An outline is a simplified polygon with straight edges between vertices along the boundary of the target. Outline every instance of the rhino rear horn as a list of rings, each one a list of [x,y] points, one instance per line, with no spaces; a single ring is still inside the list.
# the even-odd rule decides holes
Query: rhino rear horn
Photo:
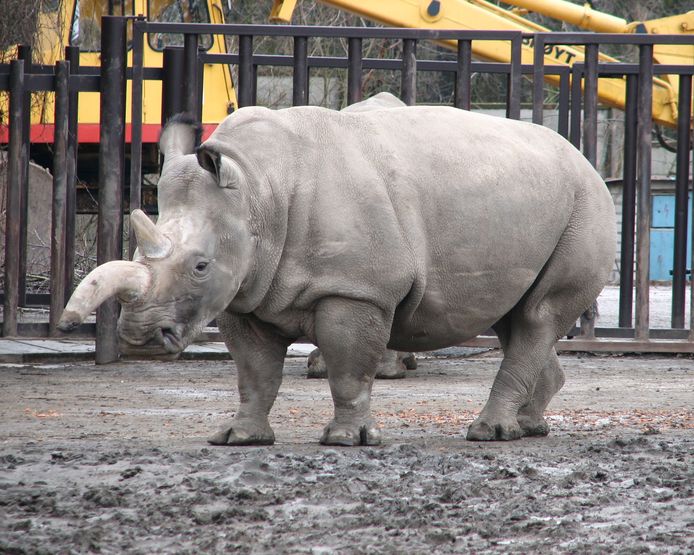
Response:
[[[162,131],[159,142],[160,151],[164,157],[164,164],[173,157],[180,155],[190,154],[194,153],[196,147],[200,142],[202,131],[202,126],[190,114],[182,113],[174,116],[168,120]]]
[[[133,228],[137,241],[138,249],[146,258],[155,259],[159,259],[164,258],[169,255],[172,249],[172,245],[171,240],[162,233],[143,211],[139,209],[134,209],[130,216],[130,224]]]
[[[98,266],[87,275],[76,288],[64,310],[58,323],[58,327],[61,331],[68,332],[74,330],[93,311],[105,301],[116,295],[121,303],[133,302],[142,298],[149,289],[151,281],[151,273],[145,265],[136,262],[116,260]]]

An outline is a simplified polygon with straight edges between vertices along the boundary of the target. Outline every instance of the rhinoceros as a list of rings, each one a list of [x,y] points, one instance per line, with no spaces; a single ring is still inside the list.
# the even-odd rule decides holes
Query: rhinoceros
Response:
[[[272,444],[275,436],[267,418],[281,384],[283,364],[288,345],[302,336],[317,345],[325,358],[335,414],[319,441],[334,445],[379,444],[382,434],[369,409],[376,363],[385,349],[423,352],[457,344],[493,327],[505,354],[486,403],[466,433],[469,440],[506,440],[549,433],[543,410],[565,381],[554,346],[603,289],[613,264],[616,238],[613,202],[601,178],[581,154],[558,134],[541,126],[444,107],[420,106],[350,112],[303,106],[275,111],[260,107],[243,108],[226,118],[202,145],[195,150],[195,127],[181,118],[166,126],[159,143],[165,157],[159,184],[159,218],[155,226],[139,209],[130,214],[139,245],[133,261],[112,261],[98,267],[79,284],[61,316],[60,329],[71,330],[104,300],[115,295],[123,305],[117,328],[123,350],[180,353],[214,317],[237,367],[240,404],[234,417],[208,440],[214,445]]]

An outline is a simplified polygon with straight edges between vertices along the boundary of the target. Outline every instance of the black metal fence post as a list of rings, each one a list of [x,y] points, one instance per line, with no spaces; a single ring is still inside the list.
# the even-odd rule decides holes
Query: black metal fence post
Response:
[[[162,126],[174,115],[183,112],[186,108],[184,81],[184,50],[180,47],[165,47],[163,54],[162,95]]]
[[[304,36],[294,37],[294,50],[293,54],[294,58],[293,85],[293,106],[307,105],[309,100],[309,77],[308,62],[307,58],[308,54],[308,38]]]
[[[570,122],[569,139],[575,148],[580,150],[581,140],[581,118],[582,92],[581,88],[582,74],[582,65],[574,64],[571,70],[571,88],[570,111]]]
[[[543,34],[539,34],[535,36],[533,55],[533,95],[532,122],[541,125],[543,122],[544,96],[544,49],[545,43]]]
[[[6,198],[6,224],[4,289],[3,336],[17,336],[17,314],[18,310],[20,266],[19,253],[22,248],[20,228],[21,224],[20,212],[21,202],[23,171],[22,166],[22,151],[26,148],[23,136],[24,126],[24,119],[31,116],[24,111],[24,93],[25,85],[24,60],[18,59],[10,62],[9,135]]]
[[[636,162],[638,114],[638,79],[636,75],[628,75],[626,81],[625,115],[624,126],[624,154],[622,180],[622,210],[620,268],[619,327],[632,328],[633,318],[634,256],[635,242],[636,196]]]
[[[141,207],[142,175],[142,127],[143,111],[142,107],[144,70],[143,63],[143,34],[140,30],[139,25],[142,20],[136,20],[133,25],[132,64],[131,97],[131,131],[130,154],[130,176],[129,213]],[[128,258],[132,259],[137,246],[137,240],[133,228],[129,226],[128,243]]]
[[[466,110],[470,110],[471,106],[472,50],[472,41],[460,39],[457,44],[457,66],[455,86],[455,98],[454,103],[455,107]]]
[[[100,127],[97,262],[100,265],[112,260],[122,259],[122,252],[124,166],[125,123],[126,59],[126,18],[105,15],[102,19],[101,60]],[[110,299],[101,305],[97,312],[96,339],[96,364],[104,364],[118,360],[117,320],[118,314],[118,302],[114,299]]]
[[[416,49],[416,40],[412,39],[403,39],[402,56],[401,91],[402,101],[408,105],[414,105],[416,102],[416,74],[417,70]]]
[[[254,81],[253,70],[253,35],[239,35],[239,42],[238,89],[237,99],[239,107],[250,106],[254,104],[253,99],[253,85]]]
[[[198,83],[199,72],[198,63],[198,35],[194,34],[184,34],[184,105],[185,111],[200,119],[201,115],[201,102],[199,102]]]
[[[362,100],[362,39],[355,37],[348,38],[348,72],[347,79],[348,83],[347,88],[347,104],[350,105]]]
[[[55,95],[53,159],[53,184],[51,230],[51,250],[49,335],[54,336],[59,334],[57,325],[65,305],[65,233],[67,190],[67,169],[69,114],[69,79],[70,65],[68,61],[58,61],[55,66]]]
[[[19,263],[18,306],[26,306],[27,249],[28,233],[29,186],[31,126],[32,93],[29,86],[24,90],[23,105],[23,111],[24,115],[22,137],[24,144],[21,153],[21,166],[22,170],[19,215],[20,219],[20,249],[18,253]],[[32,54],[32,47],[27,45],[19,45],[18,50],[18,58],[24,61],[24,72],[25,76],[33,73]]]
[[[598,94],[597,90],[598,78],[597,64],[598,64],[598,44],[587,44],[585,48],[585,64],[583,124],[583,154],[594,167],[597,167],[597,114]]]
[[[651,152],[653,76],[653,46],[649,44],[641,44],[639,48],[638,119],[638,164],[637,223],[636,274],[636,306],[635,339],[640,340],[649,340],[649,300],[650,296],[649,285],[651,209]]]
[[[558,117],[558,125],[557,129],[559,134],[568,140],[569,134],[570,97],[570,71],[568,69],[560,74]]]
[[[78,139],[78,113],[79,93],[70,83],[68,106],[68,140],[67,145],[66,192],[65,249],[65,259],[64,298],[69,298],[73,290],[75,263],[75,244],[77,204],[76,200]],[[70,77],[77,76],[79,69],[79,47],[69,46],[65,50],[65,58],[69,63]]]
[[[692,75],[681,75],[679,78],[676,171],[675,198],[675,227],[673,266],[672,297],[672,311],[671,326],[675,328],[684,328],[685,305],[688,206],[689,202],[688,188],[690,159],[689,154],[691,148],[690,131],[692,91]]]
[[[511,57],[510,72],[507,79],[507,104],[506,117],[512,119],[520,119],[521,113],[521,97],[522,65],[521,61],[522,53],[522,49],[521,34],[519,34],[511,40]]]

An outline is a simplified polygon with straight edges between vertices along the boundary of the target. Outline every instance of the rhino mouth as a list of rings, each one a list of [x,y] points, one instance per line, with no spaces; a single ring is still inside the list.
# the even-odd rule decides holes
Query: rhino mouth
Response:
[[[176,353],[180,352],[186,347],[180,335],[174,327],[162,327],[157,330],[152,340],[162,345],[167,352],[172,353]]]
[[[128,355],[141,354],[156,355],[160,354],[165,355],[179,355],[185,348],[188,344],[183,338],[183,330],[181,325],[171,324],[167,324],[156,328],[148,334],[143,334],[138,336],[134,336],[121,330],[120,335],[121,351]]]

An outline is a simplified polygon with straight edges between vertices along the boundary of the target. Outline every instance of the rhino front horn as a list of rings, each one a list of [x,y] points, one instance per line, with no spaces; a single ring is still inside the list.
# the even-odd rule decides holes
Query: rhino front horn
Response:
[[[143,297],[150,287],[151,277],[150,271],[145,265],[136,262],[115,260],[108,262],[97,267],[93,270],[82,280],[73,293],[58,323],[58,327],[61,331],[68,332],[74,330],[89,314],[110,297],[117,296],[121,302],[133,302]]]
[[[154,259],[159,259],[164,258],[170,254],[172,247],[170,239],[163,234],[142,210],[134,209],[130,216],[130,224],[134,230],[139,251],[147,258]]]

